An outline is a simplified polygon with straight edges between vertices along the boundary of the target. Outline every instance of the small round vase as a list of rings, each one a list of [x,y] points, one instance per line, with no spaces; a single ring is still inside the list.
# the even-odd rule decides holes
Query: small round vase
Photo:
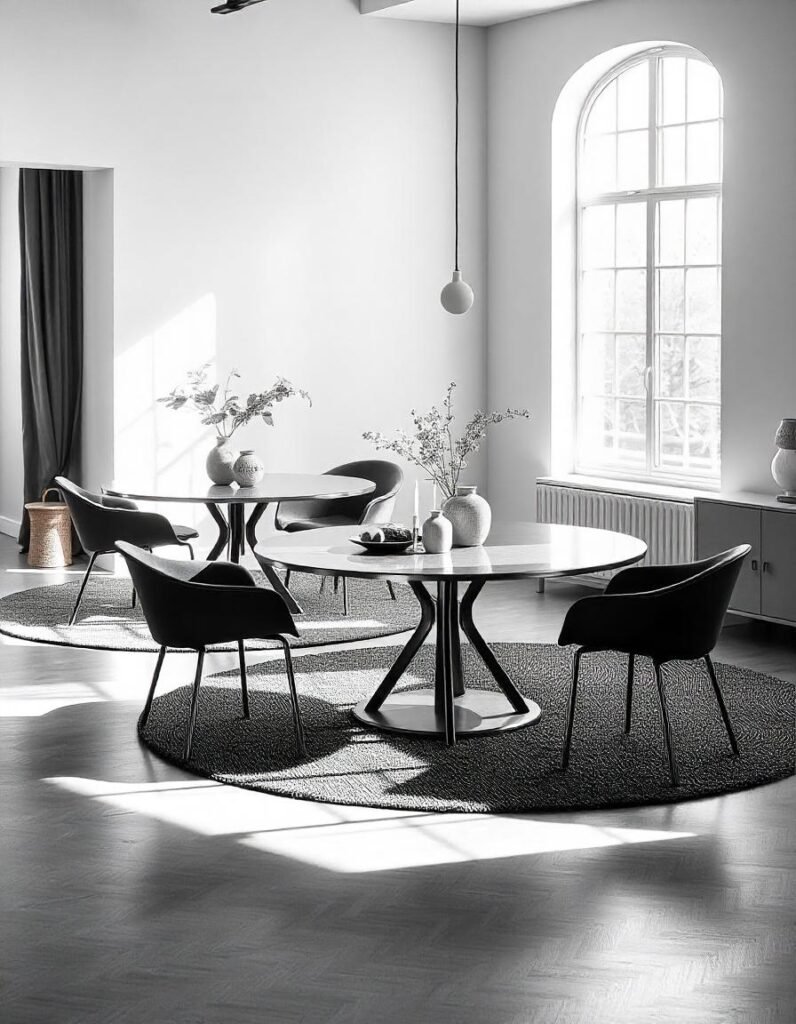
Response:
[[[208,454],[206,460],[206,471],[211,482],[216,485],[229,485],[235,480],[233,466],[238,456],[238,452],[231,447],[228,438],[220,436],[216,438],[216,445]]]
[[[472,547],[482,545],[486,540],[491,527],[491,509],[487,501],[478,494],[475,486],[457,486],[455,495],[447,499],[443,504],[444,515],[451,521],[454,546]]]
[[[781,421],[775,436],[775,443],[778,449],[771,464],[771,470],[774,480],[782,489],[784,493],[783,498],[796,498],[796,418],[786,418]]]
[[[240,487],[250,487],[259,482],[264,477],[264,464],[252,450],[245,450],[240,453],[233,466],[234,478]]]
[[[447,552],[451,550],[453,542],[453,528],[451,523],[440,510],[432,510],[428,519],[423,523],[422,532],[422,542],[426,553],[434,554]]]

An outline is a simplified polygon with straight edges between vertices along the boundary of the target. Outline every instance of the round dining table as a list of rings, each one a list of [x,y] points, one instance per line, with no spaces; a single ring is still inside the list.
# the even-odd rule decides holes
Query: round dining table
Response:
[[[235,484],[227,486],[194,487],[148,486],[127,488],[115,487],[105,491],[111,495],[141,501],[204,504],[219,529],[219,536],[207,558],[216,560],[228,545],[230,560],[238,563],[245,552],[246,542],[252,550],[257,546],[256,527],[267,507],[273,503],[321,498],[334,499],[363,495],[375,491],[375,482],[362,478],[325,474],[269,473],[253,486],[241,487]],[[284,597],[292,614],[302,613],[300,607],[276,573],[267,564],[263,569],[272,587]],[[246,504],[254,506],[247,522],[245,516]],[[227,509],[227,517],[221,510],[222,506]]]
[[[430,554],[411,548],[402,553],[380,554],[368,553],[349,539],[355,531],[345,526],[269,537],[257,546],[259,563],[309,573],[405,583],[410,586],[420,605],[420,623],[372,696],[356,705],[352,713],[364,725],[398,733],[440,737],[450,746],[460,735],[485,734],[516,729],[535,723],[541,716],[540,706],[520,693],[473,622],[473,604],[488,581],[575,576],[626,566],[640,561],[646,554],[646,544],[635,537],[599,529],[561,525],[521,523],[494,527],[485,546],[456,548],[445,554]],[[392,693],[432,629],[436,626],[436,655],[433,687]],[[465,636],[493,676],[501,692],[466,687],[461,658],[461,632]],[[460,583],[468,584],[460,600],[458,590]],[[436,586],[436,597],[429,592],[428,583]]]

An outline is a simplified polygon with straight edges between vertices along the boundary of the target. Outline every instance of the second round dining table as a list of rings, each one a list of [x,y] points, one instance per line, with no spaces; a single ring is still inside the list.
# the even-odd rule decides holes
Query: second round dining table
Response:
[[[375,490],[375,482],[362,478],[328,474],[266,473],[260,482],[250,487],[228,486],[135,486],[124,488],[117,486],[105,490],[107,494],[139,501],[204,504],[219,529],[219,537],[208,555],[209,560],[216,560],[229,544],[229,559],[238,563],[248,544],[253,551],[257,543],[256,528],[268,505],[284,501],[296,501],[320,498],[333,499],[364,495]],[[263,569],[270,584],[284,598],[293,614],[300,614],[302,610],[272,567],[265,565]],[[255,506],[247,522],[245,516],[245,505]],[[227,507],[227,518],[221,511],[222,506]]]

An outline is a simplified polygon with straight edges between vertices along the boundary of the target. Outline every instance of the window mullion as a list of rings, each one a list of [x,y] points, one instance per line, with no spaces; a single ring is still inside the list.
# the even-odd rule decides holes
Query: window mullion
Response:
[[[654,327],[656,284],[655,275],[655,256],[656,202],[654,196],[648,195],[646,201],[647,246],[646,251],[646,364],[648,371],[645,375],[648,385],[646,389],[646,477],[652,476],[655,464],[656,439],[655,432],[655,403],[656,377],[654,361]],[[649,85],[648,138],[649,148],[648,187],[653,190],[657,184],[657,131],[658,67],[659,57],[655,55],[649,59]]]

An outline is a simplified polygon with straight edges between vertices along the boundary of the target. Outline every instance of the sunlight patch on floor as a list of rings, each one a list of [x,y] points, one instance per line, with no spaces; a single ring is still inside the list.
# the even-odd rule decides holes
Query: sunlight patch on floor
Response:
[[[443,814],[314,803],[239,789],[203,779],[125,784],[75,777],[51,777],[44,781],[61,788],[135,814],[139,814],[210,837],[227,836],[256,851],[285,857],[338,873],[360,873],[590,849],[689,838],[695,833],[609,827],[589,824],[555,822],[519,815]]]
[[[105,701],[107,697],[90,686],[80,683],[35,683],[21,686],[4,686],[0,691],[0,718],[25,717],[40,717],[67,706]]]

